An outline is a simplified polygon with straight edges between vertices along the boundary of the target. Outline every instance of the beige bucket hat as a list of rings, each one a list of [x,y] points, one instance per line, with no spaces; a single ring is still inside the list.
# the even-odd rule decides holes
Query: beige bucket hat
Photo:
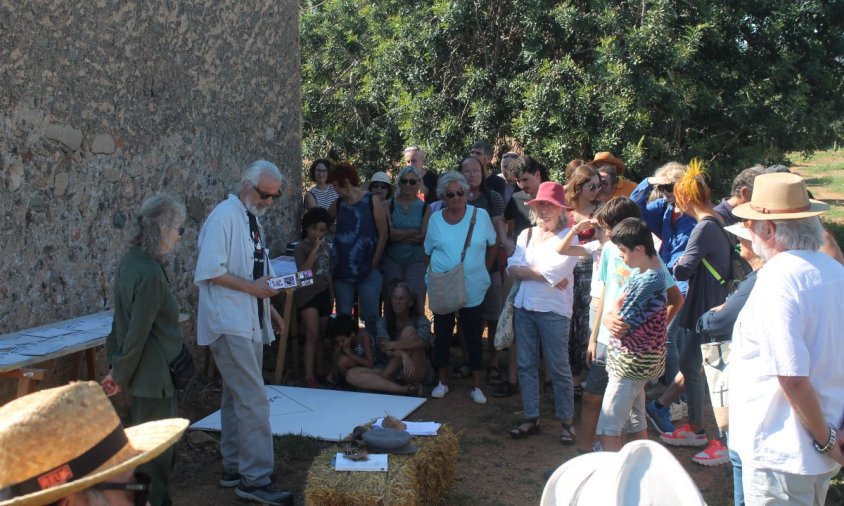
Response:
[[[800,176],[790,173],[771,173],[758,175],[754,180],[754,186],[751,201],[735,207],[732,212],[736,217],[760,221],[797,219],[817,216],[828,211],[830,206],[822,202],[809,198],[805,182]]]
[[[110,401],[96,382],[75,382],[65,386],[43,390],[14,400],[0,408],[0,506],[24,505],[33,506],[50,504],[61,498],[123,473],[155,458],[178,440],[187,428],[188,420],[179,418],[159,420],[124,429]]]

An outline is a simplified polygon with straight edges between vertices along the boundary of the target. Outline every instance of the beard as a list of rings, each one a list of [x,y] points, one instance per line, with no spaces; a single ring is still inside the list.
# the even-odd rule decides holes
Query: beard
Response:
[[[262,209],[257,208],[255,204],[251,202],[247,202],[245,205],[246,209],[252,214],[257,217],[263,216],[266,212],[268,208],[266,206]]]
[[[754,232],[751,236],[751,247],[754,254],[759,257],[765,261],[769,260],[771,255],[769,249]]]

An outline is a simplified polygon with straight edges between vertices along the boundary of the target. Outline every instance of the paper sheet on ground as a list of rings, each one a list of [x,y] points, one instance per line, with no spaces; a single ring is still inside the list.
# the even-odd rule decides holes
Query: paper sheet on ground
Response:
[[[436,436],[441,425],[442,424],[435,422],[414,422],[404,421],[406,428],[405,430],[410,434],[414,436]],[[382,428],[383,418],[380,418],[375,421],[373,425]]]
[[[270,424],[274,435],[304,435],[328,441],[339,441],[348,437],[356,426],[361,425],[386,415],[391,415],[402,420],[425,402],[424,398],[330,390],[289,387],[266,385],[265,388],[270,407]],[[220,411],[216,411],[207,417],[193,424],[190,429],[220,431],[221,427]]]

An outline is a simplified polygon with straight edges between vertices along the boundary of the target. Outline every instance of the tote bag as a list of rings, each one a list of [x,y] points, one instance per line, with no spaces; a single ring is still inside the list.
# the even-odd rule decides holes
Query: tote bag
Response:
[[[714,411],[716,422],[720,430],[727,431],[729,419],[729,370],[731,341],[726,341],[701,344],[704,370]]]
[[[445,272],[433,272],[429,264],[428,269],[428,303],[432,313],[442,315],[452,313],[464,307],[468,300],[463,265],[466,251],[470,243],[476,219],[477,208],[474,208],[469,228],[460,259],[460,263],[454,268]]]

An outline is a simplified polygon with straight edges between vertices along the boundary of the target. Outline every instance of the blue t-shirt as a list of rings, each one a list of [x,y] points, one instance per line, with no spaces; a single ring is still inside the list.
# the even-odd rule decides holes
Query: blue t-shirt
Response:
[[[414,199],[407,212],[402,205],[394,200],[390,202],[391,225],[394,230],[404,230],[421,229],[426,207],[425,203],[419,199]],[[404,266],[424,261],[424,252],[421,244],[398,243],[392,243],[387,247],[386,255],[398,264]]]
[[[375,196],[367,191],[358,202],[352,205],[347,204],[343,199],[338,199],[335,239],[334,244],[337,254],[337,264],[334,275],[335,279],[350,280],[364,280],[372,270],[372,261],[377,246],[378,236],[370,200]]]
[[[461,222],[452,225],[445,222],[442,210],[435,213],[430,218],[424,245],[425,253],[431,257],[430,267],[433,272],[446,272],[452,270],[460,263],[460,259],[474,209],[472,205],[467,205],[465,214]],[[464,307],[476,307],[482,303],[486,292],[490,284],[490,277],[485,265],[487,247],[496,244],[496,235],[488,213],[478,207],[475,225],[470,243],[464,259],[464,272],[467,294],[467,303]],[[429,282],[427,274],[425,282]]]

